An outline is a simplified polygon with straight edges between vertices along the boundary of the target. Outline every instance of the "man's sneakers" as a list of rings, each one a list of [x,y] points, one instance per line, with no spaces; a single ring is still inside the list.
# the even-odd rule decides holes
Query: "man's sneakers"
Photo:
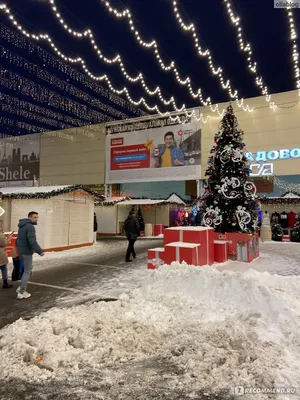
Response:
[[[17,294],[17,299],[21,300],[22,299],[26,299],[31,297],[31,294],[25,291],[22,294],[20,291],[20,287],[16,290]]]
[[[17,298],[17,299],[21,300],[22,299],[26,299],[31,297],[31,294],[25,291],[23,293],[19,292],[18,291]]]

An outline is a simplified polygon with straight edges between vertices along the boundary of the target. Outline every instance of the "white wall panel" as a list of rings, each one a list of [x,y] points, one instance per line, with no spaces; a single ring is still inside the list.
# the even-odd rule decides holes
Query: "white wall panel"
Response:
[[[79,128],[75,128],[54,132],[41,134],[41,148],[40,177],[41,183],[45,185],[76,184],[104,184],[105,176],[105,136],[104,125],[95,125]]]

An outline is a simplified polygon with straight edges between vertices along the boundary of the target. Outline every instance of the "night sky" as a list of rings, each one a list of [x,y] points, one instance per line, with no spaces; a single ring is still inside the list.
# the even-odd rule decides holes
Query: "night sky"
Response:
[[[187,107],[195,107],[200,105],[198,101],[191,98],[187,88],[179,85],[173,74],[161,70],[151,50],[139,46],[130,29],[126,19],[116,19],[99,0],[60,0],[56,5],[61,15],[70,26],[79,31],[89,28],[94,32],[97,43],[107,57],[121,55],[128,73],[135,75],[139,72],[143,72],[147,85],[151,90],[160,85],[164,97],[174,96],[178,105],[185,103]],[[112,0],[112,6],[120,10],[129,8],[134,19],[134,23],[145,41],[156,39],[165,62],[172,60],[176,62],[182,78],[190,75],[194,87],[201,87],[205,97],[210,96],[213,103],[223,102],[229,100],[227,92],[221,88],[218,79],[212,75],[205,58],[197,56],[191,35],[182,31],[174,15],[171,0]],[[245,39],[251,43],[253,54],[259,70],[270,93],[276,93],[296,89],[292,57],[292,46],[289,37],[289,27],[285,9],[274,9],[274,0],[233,0],[234,9],[240,17]],[[241,97],[252,97],[262,95],[255,83],[255,76],[248,70],[245,52],[241,52],[237,42],[236,29],[231,23],[222,0],[185,0],[179,2],[181,13],[186,23],[195,22],[200,45],[211,50],[215,65],[221,66],[226,79],[230,79],[234,89],[238,90]],[[95,54],[87,38],[78,39],[68,34],[59,23],[52,11],[48,0],[7,0],[6,3],[18,20],[31,33],[49,33],[62,52],[71,57],[80,56],[85,59],[91,72],[100,75],[106,72],[115,88],[120,88],[126,85],[134,99],[144,96],[150,105],[158,104],[161,110],[168,110],[159,101],[158,97],[149,97],[138,83],[130,83],[125,79],[117,65],[112,66],[101,62]],[[49,83],[41,81],[35,74],[1,57],[0,61],[1,73],[0,77],[1,93],[46,108],[54,113],[60,111],[44,99],[43,103],[36,97],[4,85],[2,79],[12,80],[11,72],[30,80],[39,86],[75,101],[74,97]],[[1,133],[13,135],[31,133],[40,129],[49,130],[56,128],[50,124],[36,121],[34,116],[17,116],[6,108],[1,114]],[[93,98],[109,105],[124,114],[119,116],[104,113],[109,120],[142,115],[139,111],[130,109],[129,105],[117,105],[111,100],[98,94],[88,86],[77,81],[74,77],[67,80],[73,85],[89,94]],[[66,81],[67,76],[46,64],[36,55],[34,49],[29,53],[27,48],[17,48],[14,44],[1,40],[2,52],[7,50],[45,69],[54,76]],[[90,111],[96,108],[91,104],[77,98],[77,102],[86,106],[87,115],[76,116],[78,125],[101,122],[98,117],[92,117]],[[6,15],[0,12],[0,23],[10,29],[14,29]],[[300,9],[294,9],[297,33],[300,33]],[[34,125],[33,129],[14,125],[12,121],[21,121]],[[56,58],[58,58],[47,43],[39,42],[40,46]],[[79,66],[71,65],[79,71],[84,72]],[[106,83],[100,83],[103,88],[108,89]],[[8,100],[2,96],[2,105]],[[73,114],[63,111],[68,115]]]

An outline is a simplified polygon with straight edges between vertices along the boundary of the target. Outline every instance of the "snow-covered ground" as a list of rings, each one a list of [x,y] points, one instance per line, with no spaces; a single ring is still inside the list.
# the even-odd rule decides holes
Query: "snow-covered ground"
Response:
[[[219,399],[227,399],[235,386],[259,388],[286,387],[298,387],[298,394],[272,395],[271,399],[300,399],[300,282],[299,245],[279,243],[261,245],[261,258],[250,264],[231,262],[215,267],[196,268],[183,265],[164,266],[155,271],[147,271],[145,261],[107,281],[100,289],[108,294],[120,295],[118,301],[107,303],[102,302],[63,309],[53,309],[28,321],[20,320],[0,331],[0,380],[19,378],[46,387],[60,387],[60,393],[73,393],[73,399],[200,399],[219,394]],[[266,393],[242,397],[252,399],[269,399]],[[97,282],[90,283],[91,290],[97,289]]]

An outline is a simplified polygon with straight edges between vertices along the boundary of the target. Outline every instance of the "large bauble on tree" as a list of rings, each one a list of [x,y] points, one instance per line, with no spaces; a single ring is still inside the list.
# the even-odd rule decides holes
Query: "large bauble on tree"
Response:
[[[229,105],[223,118],[220,124],[219,132],[215,135],[214,139],[215,143],[211,150],[211,155],[208,161],[208,167],[206,171],[207,181],[207,186],[201,200],[200,212],[202,216],[204,225],[212,227],[218,232],[235,232],[252,233],[258,230],[258,222],[259,202],[256,195],[256,188],[253,182],[249,181],[250,169],[243,141],[243,131],[240,130],[237,119],[234,114],[232,106]]]

